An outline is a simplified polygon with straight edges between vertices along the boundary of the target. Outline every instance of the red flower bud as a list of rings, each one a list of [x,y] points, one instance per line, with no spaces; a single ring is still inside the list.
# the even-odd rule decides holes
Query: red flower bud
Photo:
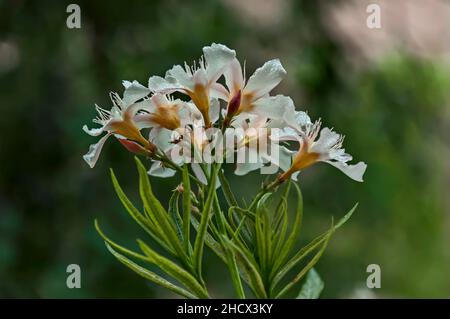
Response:
[[[136,142],[125,139],[118,139],[121,144],[129,151],[135,154],[147,156],[151,154],[150,153],[149,150],[148,150]]]
[[[230,117],[234,115],[239,109],[241,102],[241,90],[239,90],[235,96],[233,96],[229,102],[228,106],[227,117]]]

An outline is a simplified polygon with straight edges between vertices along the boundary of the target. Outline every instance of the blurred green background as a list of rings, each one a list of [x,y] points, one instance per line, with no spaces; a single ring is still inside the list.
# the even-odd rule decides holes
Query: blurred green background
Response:
[[[202,47],[213,42],[223,43],[236,50],[241,61],[246,59],[247,74],[272,57],[280,58],[289,76],[275,91],[294,97],[298,108],[347,135],[346,149],[355,159],[367,161],[368,167],[363,185],[352,181],[332,167],[319,164],[302,174],[300,182],[305,200],[305,226],[299,242],[303,243],[326,228],[332,216],[340,217],[358,201],[360,206],[352,219],[336,234],[317,268],[326,282],[323,297],[339,298],[352,297],[450,297],[449,139],[450,67],[449,5],[444,1],[431,1],[421,9],[419,1],[372,1],[381,5],[382,29],[367,29],[366,1],[236,1],[77,1],[81,8],[81,29],[68,29],[66,23],[68,1],[0,1],[0,297],[13,298],[173,297],[173,295],[148,283],[121,265],[108,253],[93,226],[94,217],[99,219],[105,231],[122,244],[134,247],[136,237],[146,237],[127,216],[115,195],[109,177],[109,167],[114,168],[122,185],[131,197],[137,200],[137,175],[132,156],[111,140],[107,144],[95,169],[90,169],[81,158],[95,139],[82,132],[81,127],[95,116],[94,103],[109,107],[108,91],[122,91],[121,81],[135,79],[144,84],[152,74],[161,75],[174,64],[198,59]],[[209,253],[205,267],[209,278],[211,293],[216,297],[232,297],[231,282],[223,265]],[[261,176],[255,172],[244,179],[230,175],[231,183],[240,197],[250,198],[259,187]],[[367,264],[380,264],[382,275],[382,287],[374,290],[365,289]],[[82,289],[66,288],[66,266],[73,263],[80,264],[82,273]],[[163,203],[178,179],[152,179],[154,186]]]

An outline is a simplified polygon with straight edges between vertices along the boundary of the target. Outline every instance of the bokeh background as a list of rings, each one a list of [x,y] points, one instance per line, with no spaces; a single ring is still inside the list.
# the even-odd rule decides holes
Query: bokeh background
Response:
[[[347,135],[346,148],[356,159],[368,162],[365,183],[359,185],[328,165],[317,165],[300,176],[305,202],[305,227],[298,244],[303,243],[326,228],[332,216],[341,217],[356,201],[361,204],[349,223],[339,230],[317,268],[326,282],[323,297],[338,298],[383,297],[450,298],[450,217],[449,212],[450,156],[450,5],[447,0],[371,1],[381,6],[381,29],[369,29],[366,25],[368,1],[221,0],[197,1],[77,1],[81,8],[81,29],[67,29],[66,24],[68,1],[3,1],[0,6],[0,298],[76,298],[115,297],[165,298],[173,295],[148,283],[121,265],[108,253],[92,225],[97,217],[109,235],[122,244],[134,247],[136,237],[146,237],[127,216],[114,194],[109,177],[109,167],[114,168],[123,186],[131,197],[137,200],[137,176],[132,156],[111,140],[106,146],[96,168],[90,170],[81,157],[95,140],[82,132],[81,127],[95,116],[94,103],[109,107],[108,91],[122,91],[121,81],[135,79],[144,84],[152,74],[161,75],[175,63],[197,59],[203,46],[217,41],[236,49],[241,60],[245,59],[248,74],[268,59],[279,57],[288,71],[288,77],[275,91],[294,97],[298,109],[307,110],[313,118],[321,117],[324,123]],[[217,297],[232,297],[231,282],[223,266],[213,255],[207,255],[206,267],[212,294]],[[256,192],[262,177],[256,173],[241,179],[230,176],[233,188],[247,200]],[[382,287],[374,290],[365,289],[367,264],[379,264],[382,272]],[[80,264],[82,272],[82,289],[66,288],[66,266],[73,263]],[[154,178],[153,184],[163,202],[177,183],[177,178],[166,180]]]

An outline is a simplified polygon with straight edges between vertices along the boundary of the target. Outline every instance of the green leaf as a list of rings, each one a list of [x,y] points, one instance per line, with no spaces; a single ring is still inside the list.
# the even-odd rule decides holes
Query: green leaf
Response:
[[[113,170],[111,168],[111,177],[115,191],[126,210],[135,221],[141,227],[159,244],[166,250],[172,254],[175,254],[165,234],[161,232],[159,228],[155,225],[148,219],[138,211],[128,198],[123,191],[115,175]]]
[[[344,215],[338,222],[335,226],[335,229],[337,229],[344,225],[350,218],[353,214],[357,207],[358,207],[359,203],[356,203],[349,212]]]
[[[199,225],[196,236],[194,245],[193,258],[193,263],[194,267],[197,271],[199,278],[201,278],[202,269],[203,247],[204,249],[205,235],[206,237],[208,223],[210,218],[212,205],[214,198],[216,190],[215,186],[217,170],[218,168],[215,166],[212,167],[212,172],[209,184],[206,202],[203,208]]]
[[[138,243],[141,249],[155,264],[169,275],[177,280],[184,285],[198,297],[203,298],[209,298],[208,294],[205,288],[188,272],[170,260],[158,254],[142,241],[138,239]]]
[[[117,252],[107,243],[105,243],[108,249],[119,261],[132,270],[143,277],[175,293],[185,297],[193,299],[197,299],[197,297],[190,292],[180,287],[175,285],[167,280],[154,273],[149,270],[142,267]]]
[[[275,271],[279,269],[283,265],[292,249],[295,243],[300,231],[302,222],[303,214],[303,202],[302,195],[300,189],[298,185],[294,183],[295,188],[297,193],[297,203],[295,219],[292,226],[291,233],[284,244],[282,249],[274,264],[273,269]]]
[[[180,194],[178,191],[174,191],[169,200],[168,212],[174,223],[175,223],[176,227],[177,234],[180,241],[183,241],[183,222],[180,215],[179,210],[178,203]]]
[[[336,225],[332,226],[325,232],[314,239],[308,244],[301,249],[287,262],[284,265],[279,271],[274,270],[271,275],[271,291],[272,291],[284,276],[301,261],[318,247],[335,231],[343,225],[349,220],[356,208],[358,204],[355,204],[351,210],[347,214],[342,217]]]
[[[187,264],[188,260],[187,256],[181,245],[176,232],[176,227],[159,201],[153,193],[146,169],[140,160],[136,156],[135,158],[138,169],[140,179],[139,186],[140,194],[145,207],[149,213],[154,216],[155,223],[167,237],[168,241],[180,259]]]
[[[148,257],[144,256],[119,245],[110,239],[104,234],[99,225],[97,220],[94,220],[94,225],[98,233],[103,239],[104,241],[117,250],[123,253],[136,258],[144,261],[151,262]]]
[[[266,209],[265,203],[272,194],[268,193],[261,198],[257,204],[256,211],[255,224],[256,246],[257,254],[259,258],[260,267],[262,272],[264,273],[268,267],[268,261],[270,257],[270,239],[271,235],[267,228],[270,227],[268,217],[268,213]]]
[[[226,233],[226,225],[225,227],[226,222],[225,218],[218,199],[217,193],[214,193],[213,208],[214,216],[221,233]]]
[[[220,244],[208,233],[206,233],[205,238],[205,242],[210,249],[212,249],[215,254],[225,263],[227,262],[226,257],[222,249]],[[191,217],[191,221],[194,228],[198,233],[198,231],[199,223],[192,215]]]
[[[121,262],[131,269],[145,278],[174,292],[188,298],[198,298],[190,292],[171,283],[165,279],[147,269],[144,268],[138,265],[116,251],[117,250],[132,257],[154,264],[156,264],[158,260],[153,257],[148,255],[144,256],[121,246],[114,242],[105,235],[99,226],[98,221],[95,219],[94,224],[96,229],[99,234],[104,240],[106,246],[111,253]]]
[[[247,225],[246,223],[247,219],[253,219],[254,221],[254,216],[250,217],[246,214],[246,210],[242,209],[238,207],[230,207],[228,211],[228,218],[230,222],[225,224],[228,232],[233,241],[241,243],[243,246],[248,247],[248,243],[252,243],[252,237],[249,231],[246,227]],[[237,213],[240,209],[243,214],[240,220]],[[235,220],[239,222],[236,226]],[[253,213],[247,212],[251,214]]]
[[[294,286],[298,281],[302,279],[305,274],[313,267],[314,267],[324,252],[334,231],[334,227],[332,225],[332,231],[327,234],[326,239],[322,245],[321,249],[320,249],[308,263],[294,278],[294,279],[284,286],[281,291],[277,294],[275,298],[279,298],[282,296]]]
[[[331,231],[333,231],[333,228],[331,228],[323,234],[322,234],[317,237],[308,244],[300,249],[276,274],[272,272],[272,275],[275,274],[271,282],[272,290],[273,290],[283,277],[294,267],[301,261],[318,247],[324,242]]]
[[[236,200],[234,195],[228,182],[222,170],[220,170],[218,174],[220,182],[222,187],[221,187],[224,194],[226,200],[229,206],[238,206],[237,200]]]
[[[298,299],[318,299],[324,287],[324,283],[317,272],[313,267],[312,269],[310,269],[306,277],[305,283],[303,285],[301,289],[297,298]]]
[[[286,199],[282,198],[277,208],[277,215],[280,216],[279,219],[275,225],[273,233],[273,237],[272,241],[275,243],[273,247],[272,258],[271,263],[274,264],[274,262],[278,257],[282,249],[286,235],[288,226],[288,220],[287,211],[288,207]]]
[[[190,255],[190,232],[191,198],[191,191],[188,167],[187,163],[183,168],[183,172],[182,176],[183,182],[183,228],[184,246],[186,254]]]
[[[237,295],[239,299],[245,299],[245,293],[242,284],[241,278],[241,274],[238,267],[235,254],[233,250],[228,246],[224,240],[221,240],[222,245],[225,252],[226,258],[226,264],[229,270],[232,279],[233,285],[235,288]],[[243,274],[244,278],[247,274]]]
[[[228,239],[224,238],[229,247],[232,247],[236,253],[236,255],[240,260],[239,265],[245,269],[241,271],[249,276],[249,283],[250,287],[257,298],[264,299],[268,297],[265,289],[263,280],[261,277],[260,272],[258,266],[251,256],[247,251],[247,253],[242,249]]]

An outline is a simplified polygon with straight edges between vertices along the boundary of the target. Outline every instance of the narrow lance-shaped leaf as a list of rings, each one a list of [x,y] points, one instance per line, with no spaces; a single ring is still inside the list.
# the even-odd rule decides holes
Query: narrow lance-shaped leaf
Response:
[[[232,248],[228,246],[226,240],[222,239],[227,237],[219,235],[219,239],[225,253],[226,259],[226,264],[229,270],[235,290],[239,299],[245,299],[245,293],[243,288],[239,269],[237,263],[235,254]]]
[[[202,210],[200,222],[197,233],[194,245],[193,258],[193,263],[194,267],[197,271],[199,278],[201,278],[202,268],[202,263],[204,243],[211,211],[212,205],[214,199],[215,191],[215,186],[217,170],[216,166],[213,166],[210,180],[208,190],[206,202]]]
[[[277,259],[283,246],[287,231],[288,225],[288,221],[287,210],[288,208],[286,199],[282,198],[278,207],[278,213],[281,217],[279,218],[279,222],[276,226],[273,233],[273,243],[274,241],[272,256],[271,264],[273,265],[275,260]]]
[[[302,221],[303,215],[303,202],[302,195],[300,189],[298,185],[294,183],[295,188],[297,193],[297,199],[296,216],[292,226],[291,234],[289,236],[276,261],[274,265],[273,270],[278,270],[285,261],[293,247],[295,243],[301,228]]]
[[[249,224],[253,225],[256,216],[253,212],[246,210],[248,209],[243,209],[239,207],[231,206],[228,211],[228,218],[231,225],[227,224],[227,228],[235,241],[239,240],[241,242],[246,246],[253,243],[253,236],[249,228]],[[238,211],[242,217],[239,220],[239,216]],[[238,224],[234,222],[235,218]],[[234,228],[232,230],[231,224]]]
[[[150,261],[149,258],[140,254],[130,250],[116,243],[106,236],[102,230],[101,229],[97,220],[94,220],[94,225],[98,234],[100,235],[105,242],[106,243],[113,247],[117,250],[132,257],[148,262]]]
[[[198,297],[203,298],[209,298],[208,294],[205,288],[190,274],[185,270],[170,260],[158,254],[142,241],[138,239],[138,243],[142,251],[153,260],[155,264],[169,275],[177,280],[188,288]]]
[[[286,184],[285,188],[277,206],[274,221],[274,230],[273,232],[274,238],[277,238],[277,243],[274,247],[274,252],[278,254],[281,249],[279,249],[281,245],[283,245],[287,229],[288,223],[287,217],[287,212],[288,208],[287,199],[290,189],[291,184],[291,180],[289,179]],[[274,257],[278,256],[274,253]]]
[[[186,254],[190,254],[190,232],[191,198],[191,191],[189,175],[188,169],[188,165],[184,165],[183,170],[182,176],[183,182],[183,195],[182,199],[183,207],[183,229],[184,247]]]
[[[220,170],[218,174],[219,174],[219,179],[222,187],[221,188],[223,192],[229,206],[238,206],[237,200],[236,200],[234,195],[232,191],[228,181],[225,176],[222,170]]]
[[[178,191],[174,191],[169,200],[168,212],[170,216],[175,224],[178,237],[180,241],[183,241],[183,222],[180,215],[179,210],[179,205],[178,205],[180,193]]]
[[[275,287],[278,282],[296,265],[304,258],[308,255],[323,243],[327,238],[330,233],[335,231],[343,225],[352,215],[357,207],[358,204],[355,204],[351,210],[339,220],[337,224],[333,226],[324,233],[318,236],[308,244],[301,249],[278,271],[272,273],[272,287]]]
[[[266,290],[265,289],[263,280],[261,277],[259,269],[257,265],[249,257],[243,250],[228,239],[224,238],[228,245],[228,246],[232,247],[240,261],[239,265],[244,268],[242,271],[249,276],[249,283],[250,287],[257,298],[267,298]]]
[[[144,268],[135,263],[124,256],[115,251],[110,245],[106,244],[109,251],[122,263],[143,277],[171,291],[187,298],[194,299],[198,298],[190,292],[180,287],[175,285],[167,280]]]
[[[324,243],[323,243],[321,248],[301,271],[295,276],[293,280],[292,280],[282,288],[282,289],[275,297],[275,298],[279,298],[281,297],[291,289],[298,281],[302,279],[305,274],[313,267],[314,267],[324,252],[334,231],[334,227],[332,231],[328,234]]]
[[[256,243],[256,247],[258,255],[260,266],[263,273],[266,271],[268,265],[269,251],[267,235],[264,224],[267,221],[264,216],[266,216],[267,212],[265,209],[265,203],[272,194],[268,193],[261,198],[257,204],[256,209],[255,225]]]
[[[112,169],[111,170],[111,177],[113,184],[115,190],[120,200],[127,211],[130,215],[137,223],[141,227],[157,242],[161,245],[164,249],[172,254],[175,254],[165,234],[149,220],[142,215],[135,207],[128,198],[123,191]]]
[[[192,299],[197,298],[194,294],[172,283],[158,275],[143,267],[139,265],[117,252],[116,250],[138,259],[148,262],[153,263],[156,261],[150,257],[142,255],[127,249],[117,244],[110,239],[103,233],[98,224],[97,220],[95,220],[95,227],[100,236],[104,239],[107,248],[119,261],[138,274],[147,279],[165,288],[170,290],[179,295]]]
[[[140,180],[139,186],[140,194],[146,208],[149,212],[155,216],[155,220],[163,233],[167,236],[168,240],[180,259],[181,260],[187,263],[188,259],[182,247],[177,235],[176,231],[176,227],[163,207],[159,201],[153,193],[150,182],[148,177],[147,172],[141,161],[136,157],[135,159],[137,164]]]
[[[205,238],[205,242],[209,248],[213,250],[213,251],[222,261],[226,263],[226,258],[220,244],[208,233],[206,233]],[[192,216],[191,217],[191,221],[193,226],[196,231],[198,231],[199,226],[199,222]]]

